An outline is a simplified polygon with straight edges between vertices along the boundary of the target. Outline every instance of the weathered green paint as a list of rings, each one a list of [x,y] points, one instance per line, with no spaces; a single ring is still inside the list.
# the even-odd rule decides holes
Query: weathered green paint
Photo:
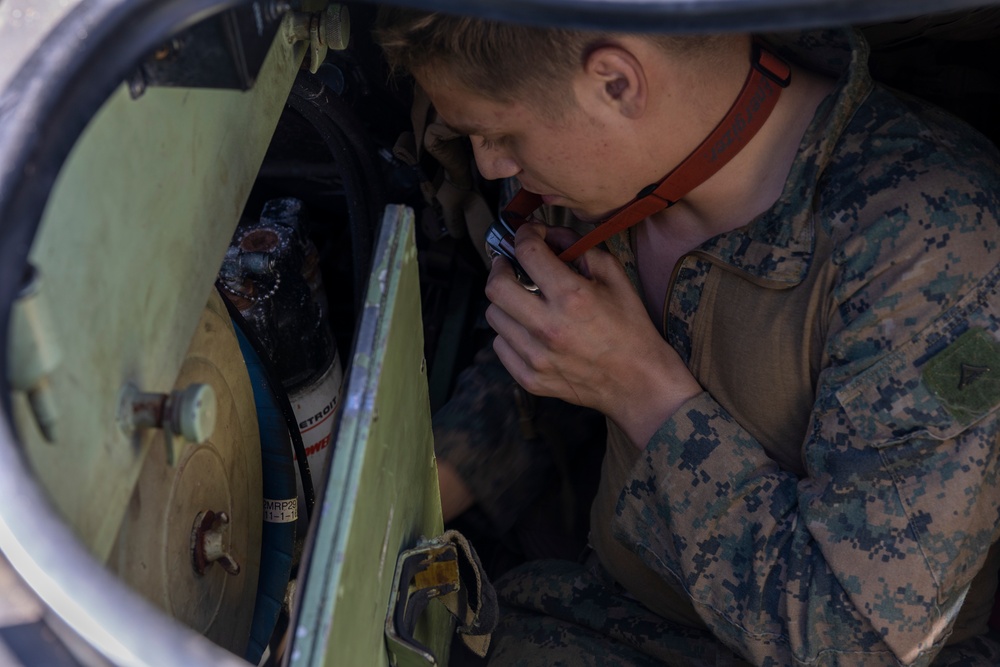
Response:
[[[52,445],[43,442],[22,394],[14,394],[15,423],[35,471],[61,512],[95,556],[104,561],[113,544],[145,456],[150,448],[150,437],[128,438],[115,421],[121,390],[128,382],[146,392],[166,392],[172,389],[213,282],[288,95],[305,49],[277,39],[253,89],[248,92],[154,88],[132,101],[123,85],[112,95],[92,121],[67,161],[50,199],[30,256],[42,275],[62,360],[50,379],[60,418],[58,441]]]
[[[433,448],[426,372],[424,368],[419,288],[412,210],[390,206],[385,214],[343,402],[340,425],[318,523],[315,527],[307,573],[299,582],[301,599],[295,624],[291,664],[297,667],[328,665],[363,665],[377,667],[389,664],[383,632],[397,558],[401,552],[415,545],[420,537],[433,537],[443,531]],[[431,604],[416,636],[438,656],[440,664],[446,664],[452,624],[443,604]]]

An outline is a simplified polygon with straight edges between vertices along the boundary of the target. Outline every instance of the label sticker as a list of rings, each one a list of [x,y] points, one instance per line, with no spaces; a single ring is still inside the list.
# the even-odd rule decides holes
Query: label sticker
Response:
[[[288,523],[297,521],[298,517],[298,505],[297,498],[287,499],[268,499],[264,498],[264,521],[274,523]]]

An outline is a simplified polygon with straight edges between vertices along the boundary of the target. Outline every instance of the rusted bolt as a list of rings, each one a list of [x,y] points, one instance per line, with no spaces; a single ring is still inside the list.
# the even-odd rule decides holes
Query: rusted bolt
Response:
[[[142,392],[131,385],[124,388],[119,411],[119,424],[124,431],[131,434],[137,430],[149,428],[169,429],[172,433],[183,437],[190,442],[201,443],[207,440],[214,430],[217,411],[217,402],[212,386],[205,384],[193,384],[181,391],[175,391],[170,394],[150,393]]]
[[[163,429],[167,447],[168,464],[174,465],[175,459],[174,437],[179,436],[189,442],[201,444],[210,438],[214,430],[217,413],[217,400],[212,386],[205,384],[193,384],[183,390],[166,394],[142,392],[132,385],[128,385],[123,389],[118,412],[118,423],[124,433],[132,436],[136,431],[151,428]]]
[[[224,512],[216,513],[210,510],[201,512],[197,515],[192,529],[191,546],[192,564],[196,574],[203,575],[216,561],[229,575],[238,575],[241,568],[234,558],[228,553],[224,545],[223,536],[225,526],[229,524],[229,516]]]

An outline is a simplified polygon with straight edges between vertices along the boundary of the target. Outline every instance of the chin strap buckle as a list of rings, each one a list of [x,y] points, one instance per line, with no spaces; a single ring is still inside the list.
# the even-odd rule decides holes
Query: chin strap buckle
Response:
[[[787,88],[791,81],[791,68],[786,62],[769,50],[763,47],[761,43],[755,40],[752,46],[751,63],[753,68],[782,88]]]

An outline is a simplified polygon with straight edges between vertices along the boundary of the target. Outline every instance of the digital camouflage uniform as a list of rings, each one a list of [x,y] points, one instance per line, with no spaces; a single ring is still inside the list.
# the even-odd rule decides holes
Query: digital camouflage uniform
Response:
[[[826,30],[773,41],[787,57],[839,76],[838,90],[817,109],[778,203],[746,226],[711,239],[680,261],[664,310],[664,333],[706,390],[665,421],[641,453],[610,423],[608,453],[592,516],[591,539],[596,555],[587,563],[531,562],[496,583],[505,612],[491,654],[491,665],[739,665],[897,665],[1000,665],[998,645],[983,636],[996,584],[1000,484],[998,450],[1000,387],[1000,250],[1000,160],[982,136],[922,103],[873,85],[866,71],[867,47],[855,32]],[[627,231],[607,244],[638,285],[630,237]]]
[[[588,513],[604,448],[605,426],[602,414],[554,399],[534,397],[520,389],[489,346],[477,353],[472,365],[460,375],[452,398],[433,416],[436,457],[450,462],[476,495],[477,506],[461,518],[459,528],[473,540],[493,577],[525,559],[548,557],[577,558],[586,547]]]

